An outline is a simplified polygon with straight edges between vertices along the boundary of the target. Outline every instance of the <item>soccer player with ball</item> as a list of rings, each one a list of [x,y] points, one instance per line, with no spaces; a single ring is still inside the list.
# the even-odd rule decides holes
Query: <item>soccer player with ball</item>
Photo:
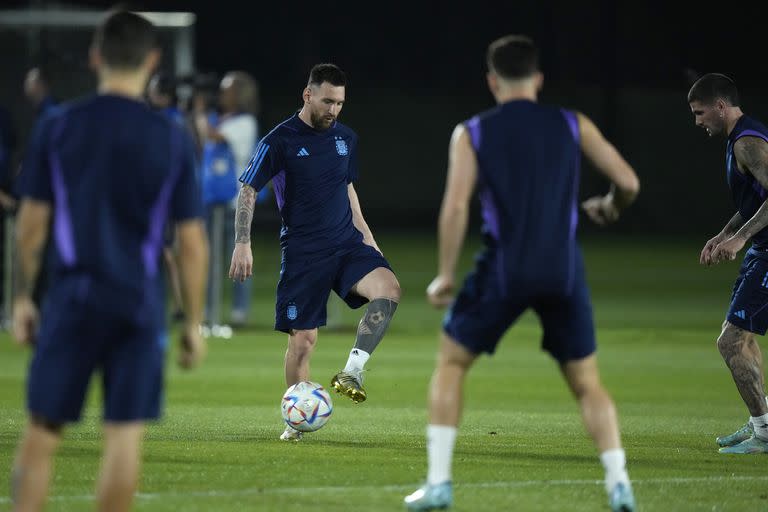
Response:
[[[385,334],[400,300],[400,286],[389,264],[380,251],[363,216],[358,197],[353,184],[358,174],[357,157],[358,137],[354,131],[336,120],[345,102],[346,76],[334,64],[318,64],[312,68],[307,85],[303,92],[303,105],[300,111],[278,125],[263,138],[240,179],[243,184],[239,194],[235,225],[236,237],[229,275],[233,279],[242,281],[251,276],[253,260],[250,242],[250,231],[256,195],[271,180],[282,219],[281,240],[282,258],[277,293],[275,329],[289,334],[285,363],[286,386],[309,380],[310,358],[317,341],[319,327],[326,324],[326,304],[332,289],[353,309],[369,303],[358,327],[356,340],[344,369],[332,378],[330,387],[359,404],[368,397],[362,383],[364,365]],[[287,425],[280,439],[299,440],[303,433]]]
[[[616,221],[621,210],[633,201],[639,190],[639,181],[633,169],[584,114],[536,102],[543,78],[538,66],[538,52],[533,42],[525,36],[506,36],[488,46],[488,85],[498,105],[456,126],[450,143],[448,177],[439,219],[439,271],[427,290],[429,301],[437,307],[452,304],[443,324],[444,332],[430,391],[430,422],[427,430],[428,472],[426,484],[404,499],[408,509],[419,511],[447,508],[452,504],[451,462],[461,410],[464,377],[480,353],[493,353],[501,337],[523,312],[530,308],[537,313],[543,328],[542,348],[554,358],[581,408],[582,418],[600,454],[610,506],[614,512],[633,512],[636,506],[626,468],[614,403],[599,379],[591,304],[580,250],[576,238],[580,162],[582,152],[613,185],[609,194],[587,200],[582,206],[591,219],[599,224]],[[478,188],[482,211],[485,248],[454,301],[455,270],[466,230],[471,197]]]

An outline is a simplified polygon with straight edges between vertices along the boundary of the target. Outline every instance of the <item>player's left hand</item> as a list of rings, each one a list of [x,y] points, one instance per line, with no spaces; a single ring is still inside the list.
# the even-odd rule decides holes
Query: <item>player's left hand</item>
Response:
[[[445,276],[439,275],[432,280],[426,289],[428,302],[439,309],[450,304],[453,300],[454,283],[453,278]]]
[[[16,343],[20,345],[34,345],[36,336],[39,318],[39,314],[36,306],[30,297],[26,297],[14,299],[12,316],[13,324],[13,333]]]
[[[727,261],[734,260],[737,254],[744,246],[746,241],[742,236],[734,235],[717,245],[717,246],[712,253],[711,261],[714,265],[722,261]]]
[[[187,325],[181,334],[181,344],[178,362],[183,369],[190,369],[199,365],[205,357],[207,353],[207,342],[202,336],[199,326],[191,325]]]

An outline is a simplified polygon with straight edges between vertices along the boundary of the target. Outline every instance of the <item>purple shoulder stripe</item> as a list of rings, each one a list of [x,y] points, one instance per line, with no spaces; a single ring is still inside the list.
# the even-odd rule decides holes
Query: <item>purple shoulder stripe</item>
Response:
[[[49,151],[49,159],[54,200],[54,239],[56,247],[63,263],[68,267],[73,267],[77,260],[73,226],[66,185],[60,157],[55,148],[66,123],[66,116],[61,116],[54,127],[51,135]]]
[[[154,203],[149,212],[149,223],[147,236],[142,245],[142,255],[147,277],[154,278],[158,273],[158,266],[163,240],[163,231],[168,221],[169,209],[174,189],[183,169],[181,132],[172,128],[170,135],[170,170]]]
[[[481,141],[481,133],[480,120],[478,116],[473,116],[466,124],[467,128],[468,128],[472,145],[476,152],[479,150]]]
[[[755,130],[748,130],[743,131],[738,134],[734,140],[734,142],[739,139],[746,136],[751,136],[760,138],[768,142],[768,135],[762,133]]]
[[[567,122],[573,137],[578,146],[580,143],[580,133],[578,119],[575,113],[569,110],[562,108],[561,112]]]

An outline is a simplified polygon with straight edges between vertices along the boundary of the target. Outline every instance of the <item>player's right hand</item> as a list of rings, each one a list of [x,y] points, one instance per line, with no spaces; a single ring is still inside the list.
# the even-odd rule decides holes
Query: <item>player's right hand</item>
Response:
[[[606,195],[593,197],[583,202],[581,206],[584,211],[592,221],[599,225],[605,225],[617,221],[619,217],[619,209],[616,205],[612,193]]]
[[[190,369],[199,365],[203,360],[207,353],[207,343],[201,334],[199,326],[187,325],[181,334],[180,345],[180,349],[178,362],[181,368]]]
[[[252,275],[253,257],[250,243],[235,243],[229,273],[229,277],[236,281],[243,282]]]
[[[426,291],[428,300],[435,308],[441,308],[449,305],[453,300],[454,283],[453,278],[440,275],[437,275],[428,286]]]
[[[12,316],[14,340],[20,345],[30,345],[34,344],[38,326],[39,314],[36,306],[30,297],[21,297],[14,300]]]
[[[700,255],[700,264],[709,266],[714,263],[712,259],[713,252],[716,247],[720,244],[723,239],[723,237],[719,234],[707,241]]]

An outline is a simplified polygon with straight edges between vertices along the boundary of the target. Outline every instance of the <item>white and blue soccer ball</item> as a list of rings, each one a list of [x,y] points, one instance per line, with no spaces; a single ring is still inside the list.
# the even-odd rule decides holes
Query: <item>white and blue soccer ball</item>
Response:
[[[331,396],[323,386],[315,382],[303,381],[290,386],[283,395],[281,407],[282,416],[287,425],[301,432],[310,432],[318,430],[325,425],[332,415],[333,407]]]

